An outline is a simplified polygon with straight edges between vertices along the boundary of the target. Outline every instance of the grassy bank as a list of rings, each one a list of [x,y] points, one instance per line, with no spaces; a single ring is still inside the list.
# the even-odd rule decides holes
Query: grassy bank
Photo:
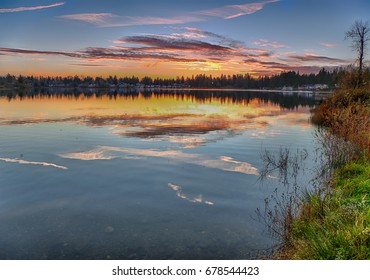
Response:
[[[279,256],[279,258],[290,259],[370,259],[370,163],[366,162],[356,162],[346,164],[337,170],[331,190],[327,195],[323,196],[316,194],[306,195],[299,217],[294,220],[290,237],[290,244]]]
[[[284,259],[370,259],[370,85],[362,88],[353,89],[343,88],[338,90],[319,106],[313,116],[313,121],[324,126],[341,141],[330,143],[323,141],[323,145],[327,145],[329,156],[328,164],[334,171],[331,180],[327,181],[321,189],[302,195],[298,214],[291,222],[289,234],[285,239],[283,249],[277,254],[277,258]],[[348,149],[348,142],[351,148],[350,152],[342,148],[344,143]],[[346,160],[338,160],[339,157]]]

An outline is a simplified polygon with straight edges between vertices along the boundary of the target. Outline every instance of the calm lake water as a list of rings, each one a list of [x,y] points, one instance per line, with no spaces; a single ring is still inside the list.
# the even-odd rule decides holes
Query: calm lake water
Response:
[[[256,220],[255,209],[264,207],[264,199],[271,195],[278,182],[272,177],[263,184],[258,180],[261,167],[261,151],[266,148],[275,151],[282,147],[313,149],[313,128],[309,121],[310,111],[317,103],[310,96],[272,92],[192,91],[185,93],[143,93],[119,95],[98,94],[72,94],[21,96],[0,96],[0,259],[256,259],[277,242],[266,232],[265,226]]]

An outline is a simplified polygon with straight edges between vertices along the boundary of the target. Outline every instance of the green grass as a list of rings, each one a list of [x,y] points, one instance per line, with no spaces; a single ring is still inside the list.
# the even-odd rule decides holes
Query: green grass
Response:
[[[370,259],[370,162],[358,162],[356,163],[349,163],[345,165],[336,172],[333,189],[326,195],[320,198],[318,195],[307,195],[299,217],[294,221],[291,237],[291,245],[289,250],[284,254],[283,258],[300,259],[323,259],[327,260],[334,259]]]
[[[336,168],[332,183],[324,186],[325,194],[320,191],[315,191],[301,197],[302,205],[299,210],[299,214],[292,222],[291,230],[284,248],[277,257],[287,259],[370,259],[370,73],[366,72],[367,81],[361,88],[349,86],[354,79],[353,72],[346,75],[342,86],[331,95],[316,109],[312,118],[313,122],[323,126],[334,135],[353,144],[350,158],[345,156],[345,161],[339,161],[340,165],[333,165],[337,156],[341,157],[342,153],[347,153],[343,148],[343,141],[334,142],[328,145],[329,165],[333,164],[328,168]],[[324,144],[331,139],[322,138]]]

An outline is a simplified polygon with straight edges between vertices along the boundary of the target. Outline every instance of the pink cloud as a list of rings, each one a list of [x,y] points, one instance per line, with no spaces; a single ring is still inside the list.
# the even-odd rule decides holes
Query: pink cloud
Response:
[[[81,21],[96,25],[100,27],[121,27],[130,26],[153,25],[160,25],[181,24],[189,22],[198,22],[203,20],[199,17],[189,16],[182,16],[174,18],[150,17],[141,17],[123,16],[119,16],[114,14],[108,13],[87,13],[83,14],[78,14],[62,15],[57,18]]]
[[[336,45],[337,44],[329,43],[321,42],[320,45],[327,47],[335,47]]]
[[[0,8],[0,13],[10,13],[17,12],[30,11],[44,9],[56,7],[61,6],[65,4],[65,2],[61,2],[53,4],[44,6],[23,7],[13,8]]]

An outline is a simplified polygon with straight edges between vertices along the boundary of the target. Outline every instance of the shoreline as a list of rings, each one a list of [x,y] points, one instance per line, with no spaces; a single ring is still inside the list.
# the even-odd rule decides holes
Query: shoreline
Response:
[[[230,88],[200,88],[178,87],[137,87],[119,88],[99,87],[95,87],[91,88],[87,87],[68,87],[52,86],[47,87],[30,87],[22,88],[16,87],[12,88],[6,87],[0,87],[0,92],[10,91],[14,91],[21,92],[19,91],[38,90],[49,90],[53,89],[60,90],[70,90],[77,91],[75,90],[84,91],[95,91],[93,90],[101,91],[105,90],[109,92],[115,91],[118,92],[138,92],[142,91],[146,92],[151,91],[203,91],[228,92],[274,92],[291,94],[295,93],[302,94],[322,94],[326,95],[334,92],[334,88],[333,90],[285,90],[277,88],[278,89],[260,89]]]
[[[327,173],[319,175],[320,180],[319,184],[313,192],[297,195],[301,201],[298,211],[290,221],[288,233],[282,241],[280,250],[273,255],[271,259],[322,260],[340,259],[351,260],[370,260],[370,199],[369,195],[370,189],[370,86],[365,86],[361,88],[341,88],[327,98],[315,111],[313,117],[314,122],[324,128],[323,134],[318,137],[319,143],[323,144],[323,163]],[[280,219],[285,220],[290,213],[285,213]]]

